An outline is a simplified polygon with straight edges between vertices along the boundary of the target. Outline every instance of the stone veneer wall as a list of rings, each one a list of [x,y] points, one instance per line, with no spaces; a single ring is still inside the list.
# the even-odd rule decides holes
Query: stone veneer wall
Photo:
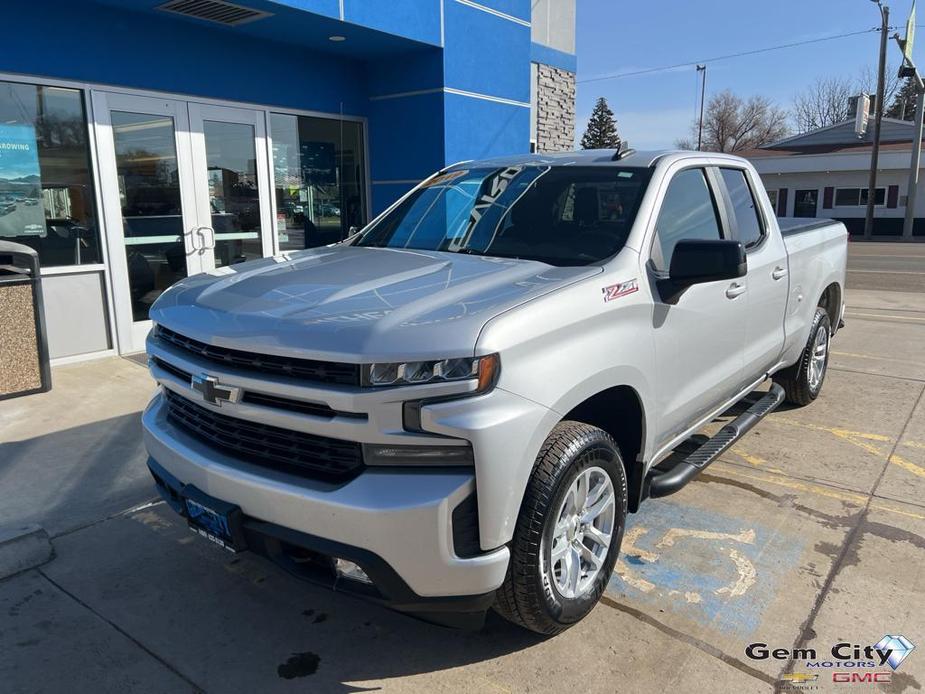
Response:
[[[574,149],[576,82],[574,73],[544,64],[537,64],[537,103],[536,152],[568,151]]]

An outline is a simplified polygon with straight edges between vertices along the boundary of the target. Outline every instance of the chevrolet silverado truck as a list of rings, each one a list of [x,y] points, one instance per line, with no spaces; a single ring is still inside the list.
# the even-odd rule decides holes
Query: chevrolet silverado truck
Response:
[[[552,635],[579,621],[595,606],[611,578],[629,512],[681,489],[783,400],[804,406],[820,395],[832,336],[842,321],[847,242],[844,225],[828,220],[777,220],[753,166],[734,156],[693,152],[597,151],[470,161],[445,168],[419,184],[355,235],[336,245],[266,258],[187,278],[166,291],[152,308],[153,328],[147,343],[150,371],[161,386],[142,416],[150,469],[161,495],[201,535],[232,551],[251,549],[298,575],[438,623],[477,626],[489,608],[529,630]],[[732,408],[717,432],[690,451],[692,436]]]

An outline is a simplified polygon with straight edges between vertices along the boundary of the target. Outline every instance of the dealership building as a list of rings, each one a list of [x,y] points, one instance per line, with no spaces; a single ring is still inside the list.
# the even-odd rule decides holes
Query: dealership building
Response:
[[[166,287],[186,276],[277,253],[334,242],[365,223],[433,171],[456,161],[499,155],[573,148],[575,112],[575,0],[264,0],[103,0],[88,2],[10,0],[4,4],[4,47],[0,55],[0,239],[29,245],[39,252],[50,354],[55,363],[142,350],[150,305]]]

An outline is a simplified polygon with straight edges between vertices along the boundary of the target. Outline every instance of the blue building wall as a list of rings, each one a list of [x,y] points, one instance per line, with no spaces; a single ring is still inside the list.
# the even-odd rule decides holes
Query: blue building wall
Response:
[[[342,102],[345,114],[365,115],[368,107],[363,62],[310,50],[301,45],[239,37],[231,30],[178,19],[159,12],[139,13],[106,6],[63,0],[21,1],[4,2],[3,15],[8,26],[41,27],[41,31],[6,31],[0,53],[0,71],[78,80],[109,85],[173,92],[189,95],[339,113]]]
[[[530,37],[531,0],[236,0],[241,4],[271,13],[271,17],[236,27],[224,27],[155,10],[161,0],[99,0],[95,2],[6,0],[3,7],[5,25],[23,30],[4,32],[0,71],[173,93],[367,118],[373,213],[378,212],[417,181],[445,164],[460,160],[528,151],[530,124],[530,60],[546,53]],[[566,64],[575,57],[557,51],[545,57]],[[328,36],[342,35],[348,40],[334,44]]]

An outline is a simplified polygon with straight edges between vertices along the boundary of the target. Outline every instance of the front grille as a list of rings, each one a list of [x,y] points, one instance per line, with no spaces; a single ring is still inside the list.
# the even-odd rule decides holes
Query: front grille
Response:
[[[182,335],[162,326],[157,326],[154,334],[156,338],[213,363],[238,368],[243,370],[292,377],[311,382],[355,386],[360,386],[360,365],[303,359],[271,355],[256,354],[246,351],[210,345]]]
[[[246,391],[241,398],[241,402],[275,409],[279,409],[331,419],[335,417],[341,417],[357,419],[367,419],[367,414],[342,411],[337,411],[325,404],[296,400],[279,396]],[[191,374],[157,357],[150,358],[156,366],[173,375],[188,384],[192,378]]]
[[[357,443],[289,430],[219,414],[198,405],[169,390],[165,390],[168,420],[197,439],[249,463],[306,477],[341,482],[355,477],[364,467],[361,445]]]

